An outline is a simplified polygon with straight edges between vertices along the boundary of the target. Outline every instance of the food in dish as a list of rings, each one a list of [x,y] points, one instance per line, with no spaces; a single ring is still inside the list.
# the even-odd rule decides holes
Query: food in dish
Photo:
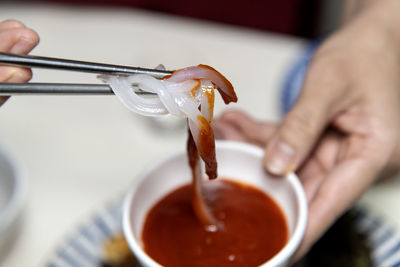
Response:
[[[188,162],[192,172],[192,185],[187,185],[177,189],[155,204],[146,217],[142,233],[143,247],[147,254],[164,266],[257,266],[267,261],[282,249],[288,240],[288,227],[282,211],[276,203],[262,191],[251,186],[225,180],[203,182],[203,172],[200,158],[204,163],[205,171],[210,181],[218,177],[214,135],[211,125],[214,110],[215,90],[217,90],[226,104],[237,101],[237,97],[231,83],[219,72],[207,65],[199,65],[178,70],[163,79],[157,79],[148,75],[138,74],[126,77],[110,76],[101,76],[109,84],[119,99],[131,110],[145,116],[154,116],[170,114],[187,118],[189,130],[187,145]],[[149,98],[139,95],[131,87],[135,86],[145,91],[156,93],[158,97]]]
[[[199,267],[225,267],[258,266],[269,260],[283,248],[288,240],[289,232],[285,217],[281,209],[275,201],[259,189],[254,187],[219,177],[216,181],[205,181],[204,186],[204,195],[209,208],[215,217],[224,227],[217,231],[207,231],[198,221],[191,206],[193,187],[189,185],[185,185],[173,191],[156,203],[148,213],[142,232],[143,250],[152,258],[164,267],[184,267],[188,266]]]
[[[237,97],[232,85],[224,76],[213,68],[207,65],[199,65],[178,70],[163,79],[158,79],[148,75],[140,74],[135,74],[128,77],[103,75],[99,77],[110,85],[115,94],[127,108],[139,114],[147,116],[155,116],[169,114],[187,118],[190,131],[188,139],[188,147],[189,163],[192,169],[193,180],[193,184],[195,188],[194,196],[193,207],[200,221],[211,231],[215,231],[219,226],[217,221],[213,218],[204,201],[202,191],[202,169],[198,157],[199,155],[205,164],[205,171],[209,178],[213,179],[217,177],[217,165],[215,153],[215,142],[214,135],[211,125],[213,117],[215,90],[217,90],[226,104],[237,101]],[[132,86],[136,86],[145,91],[156,93],[159,97],[151,98],[141,96],[132,89]]]

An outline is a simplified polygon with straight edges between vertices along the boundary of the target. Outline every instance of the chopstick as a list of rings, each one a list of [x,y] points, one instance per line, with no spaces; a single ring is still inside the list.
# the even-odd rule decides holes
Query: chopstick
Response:
[[[100,74],[117,75],[146,74],[158,78],[162,78],[173,73],[173,71],[160,70],[126,66],[106,64],[55,58],[35,56],[25,55],[18,55],[7,53],[0,53],[0,65],[23,66],[21,67],[41,68],[83,72]],[[64,95],[68,94],[95,95],[113,94],[111,88],[105,84],[79,84],[57,83],[0,83],[0,95],[42,94],[53,94]],[[137,90],[136,93],[143,95],[155,95],[154,93]]]
[[[0,95],[24,95],[35,94],[70,95],[110,95],[114,94],[111,88],[106,84],[81,84],[59,83],[0,83]],[[137,90],[135,94],[144,95],[148,95],[150,96],[157,94],[145,91]]]
[[[172,71],[160,70],[126,66],[105,64],[103,63],[97,63],[55,58],[35,56],[18,55],[6,53],[0,53],[0,65],[7,65],[42,68],[63,70],[83,72],[102,74],[122,75],[137,74],[146,74],[158,78],[162,78],[173,73]]]

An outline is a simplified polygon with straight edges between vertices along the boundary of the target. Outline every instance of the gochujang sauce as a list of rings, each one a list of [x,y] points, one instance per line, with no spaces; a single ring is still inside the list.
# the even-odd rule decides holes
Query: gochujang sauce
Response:
[[[242,266],[257,266],[267,261],[283,248],[288,239],[288,230],[285,218],[279,206],[265,193],[254,187],[218,178],[218,180],[204,182],[203,187],[205,200],[214,217],[223,224],[224,228],[214,232],[208,231],[196,216],[192,208],[193,186],[187,185],[180,187],[160,200],[148,213],[142,234],[142,238],[145,252],[152,258],[160,264],[167,267],[175,267],[202,266],[207,267]]]

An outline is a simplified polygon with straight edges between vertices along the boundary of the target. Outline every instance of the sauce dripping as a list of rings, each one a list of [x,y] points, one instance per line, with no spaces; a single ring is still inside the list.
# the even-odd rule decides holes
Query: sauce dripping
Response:
[[[205,200],[204,195],[202,181],[202,175],[201,168],[199,160],[199,154],[192,135],[190,131],[188,131],[187,150],[189,166],[190,166],[192,177],[192,184],[194,192],[193,193],[192,206],[195,214],[198,219],[207,231],[216,231],[219,229],[223,229],[223,227],[214,217],[209,209]],[[214,174],[211,174],[216,177],[216,162],[214,156],[215,165]]]

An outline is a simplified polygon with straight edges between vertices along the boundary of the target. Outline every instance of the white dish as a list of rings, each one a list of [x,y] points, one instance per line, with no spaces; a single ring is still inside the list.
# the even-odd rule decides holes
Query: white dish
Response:
[[[225,141],[218,141],[216,145],[216,153],[218,161],[218,170],[219,176],[225,179],[246,183],[259,188],[275,200],[282,209],[289,227],[289,242],[274,257],[260,266],[269,267],[286,266],[288,262],[295,252],[301,241],[305,231],[307,214],[307,203],[303,189],[297,177],[293,174],[281,178],[272,177],[265,172],[262,162],[264,152],[258,147],[242,143]],[[186,151],[181,151],[151,166],[148,170],[137,177],[124,202],[123,213],[123,226],[124,234],[131,249],[143,266],[156,267],[161,266],[147,255],[142,249],[141,238],[142,227],[147,213],[160,198],[182,185],[190,183],[191,179],[191,172],[187,163]]]
[[[23,174],[21,166],[12,154],[0,144],[0,257],[1,259],[9,248],[10,250],[10,245],[18,228],[18,219],[21,211],[26,193],[26,180]]]

